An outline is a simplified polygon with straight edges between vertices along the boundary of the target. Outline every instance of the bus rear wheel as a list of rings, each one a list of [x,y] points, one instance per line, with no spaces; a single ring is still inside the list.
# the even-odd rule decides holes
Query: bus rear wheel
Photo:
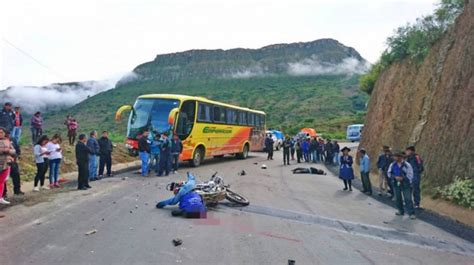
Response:
[[[249,145],[247,144],[245,144],[243,148],[243,151],[242,152],[237,154],[236,157],[239,159],[244,159],[248,158],[249,149]]]
[[[204,151],[202,147],[198,147],[194,152],[193,157],[191,161],[191,165],[194,167],[198,167],[201,163],[203,161],[204,155]]]

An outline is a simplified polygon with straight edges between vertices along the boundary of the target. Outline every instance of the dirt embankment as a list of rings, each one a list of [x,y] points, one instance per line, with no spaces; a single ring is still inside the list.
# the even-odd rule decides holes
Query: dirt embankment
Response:
[[[377,81],[369,103],[368,112],[364,129],[364,135],[360,145],[368,150],[369,155],[375,160],[378,155],[382,145],[387,144],[397,149],[402,149],[410,144],[416,145],[417,152],[421,154],[425,161],[425,171],[423,183],[425,189],[449,184],[455,176],[466,177],[474,177],[474,125],[473,121],[474,113],[474,78],[473,74],[474,58],[474,0],[467,3],[464,11],[457,19],[454,26],[431,49],[425,60],[419,63],[408,60],[392,65],[382,73]],[[371,165],[375,168],[375,162]]]

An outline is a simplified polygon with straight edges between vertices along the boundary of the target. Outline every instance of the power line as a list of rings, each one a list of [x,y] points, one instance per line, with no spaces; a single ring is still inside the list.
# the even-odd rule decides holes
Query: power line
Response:
[[[37,59],[27,52],[17,46],[3,37],[2,36],[2,40],[9,45],[25,56],[29,58],[35,62],[39,65],[48,70],[52,73],[61,78],[65,80],[67,79],[61,74],[43,63]]]

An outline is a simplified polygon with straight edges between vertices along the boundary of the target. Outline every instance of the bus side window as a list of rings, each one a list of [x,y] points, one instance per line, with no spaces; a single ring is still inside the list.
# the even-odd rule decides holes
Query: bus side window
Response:
[[[261,115],[257,114],[255,116],[255,125],[258,130],[262,129],[260,127],[260,116]]]
[[[226,117],[225,108],[220,107],[218,106],[214,106],[213,109],[213,121],[216,123],[225,123],[226,121]]]
[[[237,124],[237,115],[235,110],[231,109],[227,109],[227,124]]]
[[[248,116],[248,125],[251,126],[255,126],[255,114],[253,113],[249,113]]]
[[[211,108],[210,106],[205,104],[199,103],[198,106],[198,121],[206,122],[210,122],[211,120]]]
[[[240,120],[239,118],[240,125],[242,125],[246,126],[247,124],[247,113],[243,111],[240,111],[239,114]]]

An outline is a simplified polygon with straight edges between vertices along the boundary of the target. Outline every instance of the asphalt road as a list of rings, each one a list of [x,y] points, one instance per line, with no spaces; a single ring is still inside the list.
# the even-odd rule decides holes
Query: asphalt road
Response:
[[[474,264],[474,244],[468,242],[420,220],[412,220],[394,215],[395,210],[357,191],[350,192],[342,191],[342,182],[333,175],[294,175],[289,172],[297,165],[283,166],[281,162],[281,152],[276,152],[274,161],[265,161],[264,154],[254,153],[248,160],[237,160],[229,158],[208,161],[199,168],[184,168],[179,172],[184,176],[154,177],[145,178],[129,173],[92,183],[94,189],[87,191],[72,191],[59,194],[49,201],[30,206],[16,206],[6,209],[4,218],[0,219],[0,265],[35,264],[288,264],[288,260],[295,260],[297,264]],[[171,209],[156,209],[155,205],[158,200],[169,197],[171,193],[165,190],[165,185],[171,181],[184,180],[186,170],[192,170],[199,180],[207,180],[214,171],[219,171],[233,190],[249,198],[251,206],[241,208],[223,204],[209,211],[207,219],[196,220],[170,217]],[[175,238],[183,239],[183,244],[175,248],[171,241]],[[248,173],[242,177],[236,173],[244,169]],[[97,233],[90,235],[84,234],[95,229]],[[266,164],[269,169],[260,169],[261,164]]]

